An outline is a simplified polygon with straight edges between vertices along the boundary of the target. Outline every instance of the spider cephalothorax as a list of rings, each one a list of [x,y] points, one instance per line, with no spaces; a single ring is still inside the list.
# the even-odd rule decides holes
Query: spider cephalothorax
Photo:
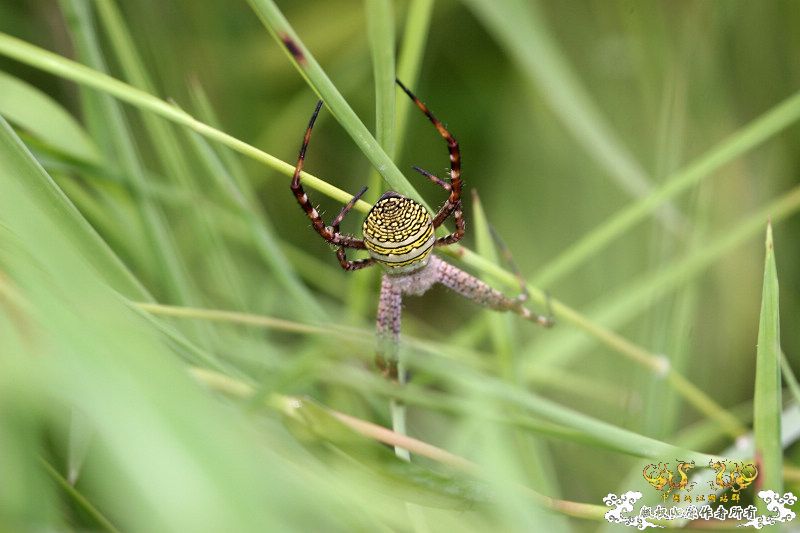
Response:
[[[363,223],[362,230],[366,247],[371,257],[381,265],[390,274],[400,274],[416,270],[426,265],[435,242],[434,230],[431,216],[425,207],[413,200],[393,192],[386,192],[372,208]]]
[[[362,225],[363,239],[340,233],[339,226],[346,215],[366,191],[365,186],[342,209],[330,226],[326,225],[303,189],[300,178],[306,151],[314,124],[322,105],[319,101],[311,118],[304,137],[291,185],[294,195],[312,222],[314,228],[326,241],[337,246],[337,259],[344,270],[355,270],[378,264],[384,268],[377,320],[379,341],[376,361],[383,374],[392,379],[398,379],[396,352],[400,331],[400,317],[403,294],[422,294],[435,283],[439,283],[483,306],[502,311],[511,311],[525,318],[547,327],[553,323],[551,318],[533,313],[523,305],[527,295],[523,292],[518,298],[510,298],[471,275],[431,254],[433,247],[448,245],[458,241],[464,236],[464,222],[461,203],[461,160],[458,142],[424,104],[398,81],[397,83],[427,117],[447,143],[450,161],[449,178],[447,182],[418,167],[414,169],[450,194],[433,217],[422,204],[392,191],[383,194],[370,211]],[[456,231],[436,239],[435,232],[452,214]],[[346,258],[346,248],[367,250],[371,257],[351,261]]]

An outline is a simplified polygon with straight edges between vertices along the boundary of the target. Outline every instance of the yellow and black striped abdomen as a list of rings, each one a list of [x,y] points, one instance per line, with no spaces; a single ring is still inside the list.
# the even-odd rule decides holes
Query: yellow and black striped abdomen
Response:
[[[435,240],[431,216],[421,204],[402,196],[391,193],[387,193],[374,205],[363,223],[363,236],[366,247],[372,257],[391,273],[403,273],[415,270],[426,265]]]

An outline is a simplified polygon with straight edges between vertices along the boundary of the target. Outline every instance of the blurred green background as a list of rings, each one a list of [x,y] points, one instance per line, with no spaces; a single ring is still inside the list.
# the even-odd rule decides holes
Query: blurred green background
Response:
[[[379,284],[378,272],[345,273],[294,202],[287,175],[93,89],[8,57],[18,45],[0,41],[0,111],[17,131],[6,130],[0,189],[0,302],[4,356],[0,368],[0,471],[12,472],[0,488],[0,515],[6,530],[240,531],[329,530],[593,530],[605,527],[600,508],[588,521],[543,508],[521,485],[561,500],[598,505],[607,493],[649,489],[638,474],[647,463],[684,458],[640,448],[641,443],[588,423],[581,415],[686,449],[723,457],[738,429],[719,424],[687,400],[688,391],[652,369],[660,355],[717,405],[704,404],[751,427],[767,219],[773,219],[782,324],[780,344],[792,366],[800,349],[798,236],[799,102],[800,5],[790,1],[380,1],[276,2],[300,39],[369,130],[375,132],[376,100],[369,28],[388,21],[402,63],[408,38],[421,45],[409,84],[460,141],[466,189],[478,190],[485,215],[509,247],[525,278],[568,309],[556,308],[557,327],[547,331],[478,308],[439,288],[405,302],[403,331],[414,376],[408,396],[408,434],[482,464],[484,474],[474,477],[422,458],[403,466],[385,446],[353,437],[312,408],[292,421],[281,395],[306,395],[324,406],[390,427],[387,399],[396,391],[371,372],[373,323]],[[255,13],[269,1],[0,1],[0,31],[138,86],[292,166],[317,96]],[[351,194],[368,183],[372,201],[389,186],[378,180],[367,158],[326,107],[320,116],[306,160],[306,171]],[[448,163],[445,143],[400,92],[397,107],[408,123],[394,160],[432,207],[444,201],[442,192],[409,169],[416,164],[444,177]],[[265,328],[145,312],[132,301],[241,312],[294,321]],[[255,390],[249,399],[214,394],[188,376],[186,368],[211,370]],[[38,88],[82,124],[80,135],[32,97],[33,90],[10,79]],[[466,194],[467,248],[474,250],[481,224],[471,197]],[[643,366],[603,332],[613,332],[647,352]],[[343,203],[308,188],[329,222]],[[511,294],[518,289],[472,264],[459,264]],[[685,186],[658,204],[643,201],[680,183]],[[362,214],[351,213],[343,228],[358,234]],[[785,466],[798,458],[790,439],[784,450]],[[17,133],[33,154],[27,156],[14,140]],[[780,403],[780,386],[773,384],[770,398]],[[798,421],[784,421],[784,431],[798,430]],[[538,291],[531,306],[544,310]],[[381,22],[381,6],[393,15]]]

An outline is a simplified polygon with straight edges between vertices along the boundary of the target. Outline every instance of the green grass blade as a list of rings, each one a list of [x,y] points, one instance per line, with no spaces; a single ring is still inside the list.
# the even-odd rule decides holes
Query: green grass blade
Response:
[[[615,133],[575,74],[547,27],[536,3],[523,0],[502,0],[494,2],[487,2],[480,0],[463,0],[517,63],[530,82],[540,89],[541,94],[565,126],[618,184],[621,188],[634,197],[643,197],[653,190],[652,181],[643,168]],[[682,219],[673,206],[659,211],[658,215],[667,228],[675,229]]]
[[[207,164],[213,176],[220,181],[220,185],[227,193],[235,205],[238,205],[247,223],[257,250],[266,264],[270,266],[275,277],[299,303],[299,306],[307,310],[313,315],[321,318],[326,316],[317,299],[301,281],[296,274],[272,223],[267,214],[259,205],[256,194],[241,165],[235,154],[224,148],[206,154],[210,159]],[[204,121],[218,128],[219,122],[211,104],[202,88],[197,82],[190,86],[190,94],[195,108]],[[321,277],[318,270],[315,277]]]
[[[53,466],[41,458],[40,463],[45,471],[74,502],[78,506],[92,518],[98,526],[111,533],[121,533],[108,518],[101,513],[85,496],[75,489],[73,481],[65,479]]]
[[[709,177],[720,168],[763,143],[800,119],[800,92],[798,92],[729,136],[688,165],[667,177],[664,184],[651,194],[615,214],[608,220],[586,235],[542,268],[532,279],[533,284],[539,286],[548,286],[558,281],[594,256],[611,242],[652,214],[658,206],[695,186],[701,181]]]
[[[705,245],[659,270],[650,273],[624,286],[592,307],[586,314],[592,322],[614,329],[620,328],[664,297],[704,272],[723,257],[760,233],[763,228],[763,221],[768,218],[777,223],[800,211],[800,187],[796,187],[720,234],[707,237]],[[542,338],[540,343],[530,345],[529,350],[540,354],[525,371],[528,376],[535,373],[535,365],[567,364],[579,354],[591,348],[597,339],[589,339],[574,331],[554,331],[552,335]]]
[[[756,362],[754,405],[754,427],[755,453],[759,467],[759,481],[761,487],[783,494],[783,456],[781,442],[781,417],[782,397],[780,370],[780,360],[781,354],[780,339],[779,293],[771,222],[767,227],[766,240],[766,252]]]
[[[796,187],[768,205],[760,209],[720,235],[710,236],[704,246],[662,268],[628,284],[594,306],[587,314],[588,319],[595,323],[611,328],[620,328],[658,301],[701,274],[727,254],[760,233],[765,219],[770,218],[774,222],[781,221],[800,211],[800,187]],[[536,366],[568,363],[581,353],[585,353],[597,340],[589,339],[575,331],[555,331],[551,334],[523,350],[541,354],[531,361],[524,373],[529,377],[536,373]]]
[[[781,352],[781,375],[785,382],[795,402],[800,406],[800,385],[794,373],[784,352]]]
[[[433,0],[410,0],[408,8],[397,65],[397,77],[408,87],[417,87],[423,58],[431,21],[431,17],[433,9]],[[409,115],[416,108],[410,100],[401,97],[398,102],[398,108],[396,116],[395,141],[395,156],[399,155],[404,144]]]
[[[164,278],[161,288],[172,301],[188,303],[196,301],[192,288],[188,284],[185,268],[177,254],[177,248],[172,234],[161,209],[146,197],[142,196],[139,203],[142,218],[148,233],[148,237],[154,249],[158,275]],[[101,95],[99,104],[109,126],[110,142],[113,146],[114,154],[107,154],[110,160],[118,159],[120,167],[128,179],[136,183],[140,191],[146,181],[144,166],[130,128],[122,110],[116,101],[106,95]],[[99,71],[107,70],[93,26],[88,3],[84,0],[62,0],[60,4],[63,9],[73,37],[77,53]]]
[[[292,176],[295,167],[238,139],[196,119],[178,107],[96,70],[48,51],[6,34],[0,32],[0,53],[19,61],[75,82],[101,91],[139,108],[145,109],[191,129],[207,137],[223,144],[287,176]],[[352,195],[309,174],[303,172],[303,182],[311,188],[345,203],[351,199]],[[366,213],[371,206],[360,200],[356,205],[356,209]]]
[[[375,139],[390,158],[394,157],[397,143],[395,91],[395,34],[393,4],[392,0],[365,0],[367,38],[371,55],[375,97],[376,120],[375,125]],[[370,309],[378,281],[379,273],[375,268],[352,277],[349,283],[351,296],[347,303],[347,314],[351,323],[357,323]],[[374,168],[367,181],[369,190],[363,198],[371,203],[375,202],[383,191],[381,174]]]
[[[270,0],[248,0],[251,6],[275,40],[283,49],[301,74],[318,95],[323,99],[327,107],[341,125],[394,191],[414,199],[427,206],[425,202],[378,143],[325,73],[311,53],[304,45],[274,2]]]
[[[487,321],[497,365],[498,374],[504,378],[514,381],[514,363],[513,358],[514,354],[513,339],[514,334],[511,316],[487,310],[483,319]],[[486,215],[477,192],[473,188],[472,203],[476,249],[477,254],[496,264],[499,259]],[[495,285],[497,281],[494,277],[483,274],[482,279],[491,285]]]
[[[192,251],[203,256],[208,265],[208,271],[211,284],[230,294],[236,294],[239,290],[237,286],[241,279],[241,275],[237,275],[236,267],[207,210],[198,209],[187,211],[183,222],[191,226],[194,237]],[[197,173],[192,170],[177,136],[169,123],[149,113],[140,112],[141,117],[156,159],[163,170],[168,182],[175,182],[180,189],[194,195],[199,196],[204,184],[198,182]],[[134,86],[151,93],[156,93],[155,86],[147,72],[134,46],[133,41],[114,2],[110,0],[102,0],[95,3],[100,23],[109,37],[113,51],[127,80]]]
[[[365,0],[367,28],[367,36],[371,51],[375,89],[376,113],[375,139],[387,154],[391,155],[395,153],[396,130],[395,125],[395,39],[393,5],[392,0]]]
[[[7,122],[0,116],[0,135],[6,139],[4,149],[5,165],[0,167],[0,198],[13,199],[7,187],[9,180],[15,179],[16,173],[24,173],[26,177],[24,184],[28,193],[34,196],[38,204],[52,216],[59,220],[65,236],[115,289],[130,298],[150,301],[152,297],[75,208],[70,201],[36,161],[24,145],[13,135]]]
[[[100,162],[102,157],[97,147],[81,125],[57,102],[46,94],[32,86],[0,70],[0,113],[9,121],[25,129],[51,148],[73,158],[96,164]]]

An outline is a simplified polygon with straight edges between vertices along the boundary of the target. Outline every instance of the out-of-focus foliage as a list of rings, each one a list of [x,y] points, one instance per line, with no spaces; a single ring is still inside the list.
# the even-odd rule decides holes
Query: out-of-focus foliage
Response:
[[[464,194],[469,249],[489,221],[506,243],[525,277],[557,301],[557,327],[544,331],[511,317],[496,317],[439,288],[405,303],[403,336],[414,379],[405,392],[409,434],[479,464],[478,475],[413,455],[412,465],[401,463],[387,447],[346,430],[311,402],[287,419],[287,397],[309,396],[325,407],[390,427],[388,399],[395,391],[372,372],[372,326],[379,284],[377,272],[344,273],[295,203],[286,175],[183,126],[70,79],[76,66],[58,72],[21,56],[18,38],[171,101],[198,119],[293,165],[316,96],[256,13],[272,1],[0,0],[0,191],[0,531],[59,529],[140,531],[591,530],[601,526],[603,495],[631,490],[651,491],[640,473],[651,462],[725,455],[736,433],[751,427],[767,219],[772,218],[777,280],[764,294],[781,302],[769,325],[778,332],[757,404],[778,406],[781,391],[774,382],[779,345],[792,367],[798,363],[800,332],[791,322],[800,311],[800,264],[797,257],[800,159],[800,7],[793,2],[437,0],[276,2],[293,30],[367,128],[398,124],[378,137],[409,181],[434,208],[445,199],[442,191],[409,169],[414,164],[446,177],[447,147],[427,120],[397,94],[397,118],[389,121],[386,65],[371,62],[396,48],[398,71],[461,142],[466,188],[480,191],[482,223],[475,229],[471,196]],[[306,160],[306,171],[351,194],[367,183],[373,200],[386,185],[342,125],[335,104],[322,110]],[[168,317],[136,304],[157,303],[276,317],[264,328],[199,317]],[[757,435],[772,446],[770,477],[787,465],[786,490],[799,490],[791,466],[800,457],[788,436],[780,458],[774,418]],[[547,511],[537,494],[595,505],[592,522]],[[249,397],[223,395],[195,379],[199,368],[248,388]],[[329,222],[342,204],[308,189]],[[353,212],[342,228],[358,234],[361,214]],[[478,252],[493,259],[490,239],[482,238]],[[797,434],[797,420],[783,419],[784,434]],[[480,272],[510,294],[518,288]],[[383,77],[377,111],[374,72]]]

